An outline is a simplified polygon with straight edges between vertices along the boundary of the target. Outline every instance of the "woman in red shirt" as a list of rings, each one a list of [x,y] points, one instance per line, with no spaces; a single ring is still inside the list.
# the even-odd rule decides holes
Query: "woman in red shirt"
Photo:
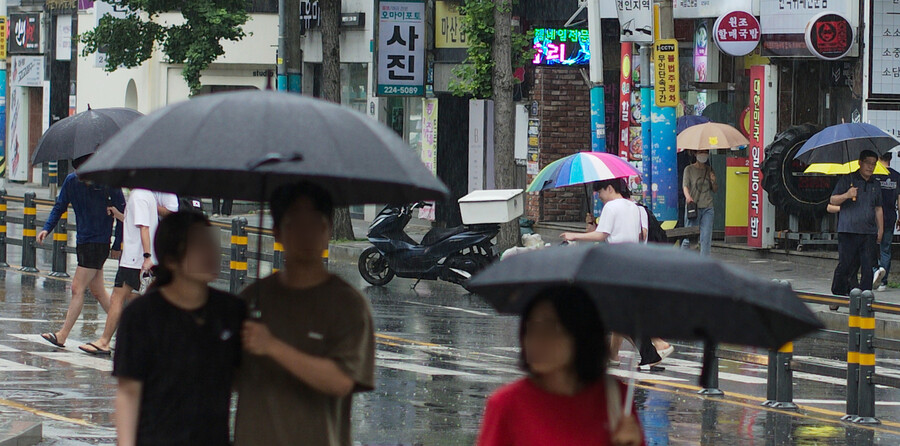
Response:
[[[583,290],[573,287],[560,287],[544,291],[533,300],[523,314],[520,330],[522,364],[528,376],[498,390],[488,400],[478,441],[478,446],[589,446],[643,446],[644,442],[640,426],[634,415],[622,416],[625,386],[606,375],[607,346],[605,329],[594,304]]]

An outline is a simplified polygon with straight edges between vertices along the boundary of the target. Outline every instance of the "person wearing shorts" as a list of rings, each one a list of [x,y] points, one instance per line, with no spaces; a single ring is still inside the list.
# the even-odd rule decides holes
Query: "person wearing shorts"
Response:
[[[123,249],[118,270],[115,279],[104,329],[100,338],[96,341],[79,346],[80,350],[93,355],[106,356],[111,354],[110,346],[112,338],[115,333],[125,301],[134,295],[141,287],[142,274],[148,273],[157,262],[152,251],[153,241],[159,220],[160,206],[172,212],[177,212],[177,198],[169,194],[156,193],[142,189],[133,189],[130,194],[123,214],[113,207],[108,210],[123,223]]]
[[[77,267],[72,281],[71,298],[63,326],[57,331],[42,333],[42,339],[62,349],[82,310],[85,292],[88,288],[104,310],[108,309],[110,297],[105,288],[102,271],[106,259],[110,257],[117,259],[121,253],[122,235],[122,224],[117,222],[113,231],[114,221],[107,208],[124,209],[125,200],[121,190],[102,186],[90,185],[79,180],[76,173],[71,173],[66,177],[58,195],[56,202],[42,230],[37,236],[38,243],[43,243],[56,226],[62,216],[71,204],[77,220],[76,247]],[[77,169],[88,157],[73,160],[73,166]],[[114,233],[115,237],[111,251],[110,242]]]

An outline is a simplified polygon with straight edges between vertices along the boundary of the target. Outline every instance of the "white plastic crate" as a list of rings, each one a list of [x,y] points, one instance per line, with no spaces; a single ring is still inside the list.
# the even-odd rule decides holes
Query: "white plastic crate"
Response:
[[[509,222],[524,214],[524,195],[522,189],[510,189],[508,190],[481,190],[472,192],[458,200],[463,223],[468,225],[477,224],[497,224]]]

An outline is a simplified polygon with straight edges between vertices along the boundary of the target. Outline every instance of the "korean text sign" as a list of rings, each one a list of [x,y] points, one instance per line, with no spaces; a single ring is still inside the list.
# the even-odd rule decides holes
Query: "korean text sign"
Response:
[[[14,54],[37,54],[42,52],[40,24],[40,13],[29,13],[27,14],[11,14],[9,17],[9,53]]]
[[[680,92],[678,58],[678,42],[674,39],[665,39],[657,41],[654,52],[655,70],[655,91],[656,95],[655,102],[658,107],[674,107],[680,102]]]
[[[380,1],[378,8],[378,83],[377,94],[385,96],[423,96],[425,80],[425,3],[421,1]]]
[[[753,66],[750,70],[750,110],[751,118],[750,147],[750,161],[748,229],[748,245],[754,247],[762,247],[762,223],[764,211],[762,177],[762,162],[764,158],[765,130],[764,112],[765,108],[765,84],[766,77],[765,66]]]
[[[533,65],[588,65],[590,58],[588,29],[570,29],[536,28],[534,32],[533,48],[535,52]]]

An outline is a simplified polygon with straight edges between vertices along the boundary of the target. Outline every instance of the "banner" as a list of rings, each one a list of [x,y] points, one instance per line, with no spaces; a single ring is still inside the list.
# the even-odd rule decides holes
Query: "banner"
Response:
[[[9,32],[8,51],[12,54],[38,54],[42,52],[41,37],[41,13],[28,13],[26,14],[9,14]]]
[[[436,167],[437,163],[436,152],[437,152],[438,110],[438,99],[424,99],[423,107],[421,151],[420,155],[423,163],[432,174],[437,175]],[[435,221],[435,203],[431,201],[431,205],[420,209],[418,218],[431,221]]]
[[[439,0],[435,2],[435,48],[467,48],[466,34],[462,32],[462,17],[459,11],[459,3],[454,3]]]
[[[425,96],[425,3],[421,1],[381,1],[378,6],[379,13],[378,22],[378,45],[377,64],[378,77],[377,95],[382,96]]]
[[[674,39],[666,39],[657,41],[654,52],[655,68],[655,105],[659,107],[673,107],[677,106],[680,100],[679,70],[678,67],[678,42]]]
[[[764,192],[762,182],[762,164],[764,159],[765,135],[765,94],[766,66],[753,66],[750,70],[750,113],[751,125],[749,155],[749,196],[748,219],[748,245],[759,248],[763,246],[762,227],[764,208],[763,196]]]
[[[663,107],[657,106],[658,101],[654,100],[651,109],[650,125],[652,134],[651,140],[652,144],[651,164],[652,183],[643,182],[650,185],[652,210],[658,221],[677,221],[679,217],[678,212],[678,206],[679,172],[677,172],[677,157],[675,140],[676,126],[676,108],[667,106]]]
[[[28,181],[28,172],[27,123],[27,119],[23,116],[28,98],[24,88],[13,87],[8,90],[9,97],[8,102],[9,122],[7,138],[8,160],[8,164],[9,168],[7,170],[9,179],[16,181]]]
[[[632,85],[632,66],[631,62],[633,55],[633,45],[629,42],[622,42],[621,47],[620,93],[619,109],[618,113],[619,117],[619,126],[618,153],[620,157],[635,160],[630,151],[630,128]]]
[[[42,87],[44,78],[44,58],[41,56],[13,56],[10,58],[9,79],[10,86],[31,87]]]
[[[653,4],[651,0],[616,0],[617,10],[619,21],[621,25],[620,34],[620,42],[653,43],[652,29],[653,21]]]

